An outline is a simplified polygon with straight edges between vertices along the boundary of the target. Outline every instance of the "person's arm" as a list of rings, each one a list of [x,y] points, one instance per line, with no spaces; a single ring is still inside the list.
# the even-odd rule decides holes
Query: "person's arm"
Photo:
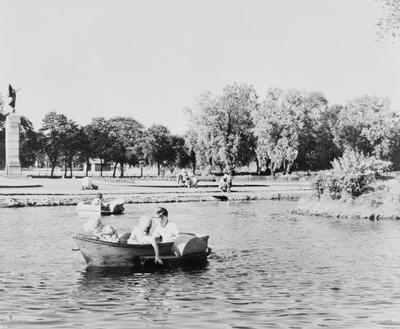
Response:
[[[159,256],[159,249],[157,244],[155,240],[156,239],[152,239],[152,242],[151,243],[154,249],[155,253],[155,263],[158,263],[162,265],[163,263]]]

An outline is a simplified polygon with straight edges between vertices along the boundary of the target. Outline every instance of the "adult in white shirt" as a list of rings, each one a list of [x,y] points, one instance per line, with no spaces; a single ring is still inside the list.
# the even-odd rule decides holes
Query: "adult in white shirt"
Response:
[[[161,207],[157,210],[156,215],[160,218],[160,222],[156,227],[153,233],[153,237],[156,239],[161,239],[162,242],[167,242],[175,240],[175,239],[179,233],[179,231],[176,225],[176,224],[169,222],[167,209]]]

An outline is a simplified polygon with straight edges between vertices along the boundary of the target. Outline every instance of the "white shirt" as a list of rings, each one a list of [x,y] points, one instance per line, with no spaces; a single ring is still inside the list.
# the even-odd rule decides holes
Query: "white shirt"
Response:
[[[179,233],[179,231],[175,223],[168,222],[166,226],[162,227],[159,223],[153,233],[153,237],[157,238],[157,237],[161,236],[162,238],[162,242],[171,241],[173,241],[175,238]]]

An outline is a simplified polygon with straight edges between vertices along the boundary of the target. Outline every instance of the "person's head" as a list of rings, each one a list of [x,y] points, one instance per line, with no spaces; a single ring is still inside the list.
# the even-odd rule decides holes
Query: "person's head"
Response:
[[[163,227],[167,225],[168,221],[168,212],[166,208],[161,207],[156,211],[156,215],[159,217],[161,226]]]
[[[149,234],[152,226],[152,221],[150,217],[145,215],[144,215],[139,218],[139,225],[145,234]]]
[[[104,198],[103,197],[102,193],[97,193],[96,197],[100,199]]]

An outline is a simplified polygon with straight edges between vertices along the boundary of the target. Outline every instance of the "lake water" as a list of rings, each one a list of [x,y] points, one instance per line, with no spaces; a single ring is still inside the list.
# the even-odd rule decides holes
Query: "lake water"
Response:
[[[346,220],[298,216],[290,213],[296,203],[287,201],[262,201],[256,202],[218,202],[166,204],[172,220],[184,231],[203,232],[210,235],[209,246],[214,250],[205,268],[158,271],[151,273],[135,273],[131,270],[123,271],[86,271],[85,263],[71,237],[75,232],[80,231],[84,220],[78,216],[74,207],[0,209],[0,327],[9,328],[266,328],[308,328],[313,327],[350,328],[389,328],[400,327],[400,221],[390,220],[374,222],[362,220]],[[126,205],[126,215],[104,218],[106,222],[122,230],[128,230],[136,224],[139,216],[153,212],[159,204]]]

